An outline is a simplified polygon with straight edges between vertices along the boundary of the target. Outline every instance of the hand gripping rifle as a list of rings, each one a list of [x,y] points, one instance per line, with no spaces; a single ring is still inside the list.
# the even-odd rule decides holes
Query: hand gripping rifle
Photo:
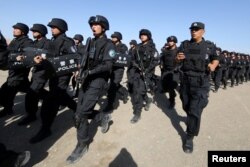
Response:
[[[87,37],[86,44],[84,50],[84,54],[82,56],[80,60],[79,71],[78,76],[76,78],[76,87],[73,91],[73,96],[77,95],[76,94],[77,89],[78,89],[80,84],[83,84],[88,75],[89,74],[84,71],[89,70],[85,68],[87,61],[88,61],[89,51],[91,41],[91,37],[89,37],[88,39]]]

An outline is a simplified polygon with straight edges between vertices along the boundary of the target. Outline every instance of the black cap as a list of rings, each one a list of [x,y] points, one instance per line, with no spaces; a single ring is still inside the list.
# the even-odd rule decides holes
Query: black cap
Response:
[[[147,29],[141,29],[139,33],[139,39],[141,35],[147,35],[150,41],[152,37],[152,36],[151,32]]]
[[[111,38],[117,38],[118,40],[122,40],[122,34],[119,32],[114,32],[111,36]]]
[[[167,42],[169,42],[173,41],[175,43],[179,42],[178,41],[176,36],[170,36],[167,38]]]
[[[95,15],[97,16],[92,16],[90,17],[88,22],[91,27],[93,24],[100,24],[105,30],[109,30],[109,23],[107,19],[103,16],[99,15]]]
[[[48,32],[46,26],[45,26],[42,24],[33,24],[33,26],[29,29],[34,32],[38,32],[41,33],[42,36],[45,36]]]
[[[29,27],[25,24],[21,23],[15,23],[17,24],[13,25],[13,28],[18,29],[19,29],[26,35],[27,35],[29,31]]]
[[[137,41],[135,40],[131,40],[129,44],[132,45],[137,45]]]
[[[78,40],[81,42],[84,40],[83,36],[80,34],[75,34],[75,37],[74,35],[73,39]]]
[[[190,29],[197,28],[201,29],[205,29],[205,24],[201,22],[193,22],[190,27]]]
[[[53,18],[48,24],[47,26],[51,27],[55,27],[62,31],[63,32],[67,31],[68,30],[68,26],[66,22],[67,21],[62,20],[64,19],[57,18]]]

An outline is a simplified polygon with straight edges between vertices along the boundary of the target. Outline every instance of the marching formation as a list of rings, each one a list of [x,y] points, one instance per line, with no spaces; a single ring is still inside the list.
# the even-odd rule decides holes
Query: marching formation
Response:
[[[91,140],[90,135],[89,120],[94,119],[101,127],[101,132],[106,133],[109,128],[112,112],[118,109],[120,100],[126,105],[130,97],[133,108],[130,123],[135,124],[142,118],[143,107],[147,112],[154,101],[154,93],[168,93],[169,109],[175,108],[175,96],[179,93],[183,109],[187,113],[186,130],[186,138],[183,144],[183,150],[187,153],[193,153],[193,138],[199,134],[202,111],[207,106],[210,86],[214,86],[214,93],[218,92],[222,84],[223,89],[227,89],[228,83],[233,87],[248,81],[250,73],[250,64],[249,55],[223,50],[210,41],[204,39],[205,24],[201,22],[191,23],[190,30],[191,39],[181,42],[180,47],[177,46],[178,40],[176,36],[167,37],[166,42],[159,53],[156,48],[152,34],[149,29],[140,29],[139,34],[140,43],[133,39],[129,42],[129,48],[122,42],[123,36],[121,32],[115,31],[109,39],[106,34],[110,26],[108,20],[104,16],[98,15],[89,18],[88,23],[93,34],[93,38],[88,38],[83,46],[84,37],[80,34],[76,34],[73,38],[67,37],[68,24],[64,19],[54,18],[46,25],[51,28],[52,40],[46,39],[47,27],[42,24],[34,24],[30,29],[26,24],[16,23],[13,27],[13,33],[14,39],[7,45],[5,38],[0,33],[0,70],[8,70],[8,76],[6,81],[0,88],[0,104],[3,108],[0,112],[0,118],[5,117],[14,113],[13,109],[15,96],[19,92],[25,92],[25,108],[26,116],[18,122],[18,126],[26,126],[37,120],[39,102],[42,102],[40,111],[41,125],[36,134],[30,138],[29,143],[35,144],[40,142],[52,135],[51,128],[58,112],[64,107],[71,109],[74,115],[73,119],[76,130],[76,137],[77,143],[73,151],[66,161],[70,164],[77,162],[87,151]],[[99,111],[94,108],[104,96],[106,101]],[[127,85],[121,84],[125,71],[127,76]],[[34,41],[27,36],[29,29],[33,34]],[[161,71],[160,77],[155,72],[157,65]],[[17,160],[22,167],[19,154],[14,154]],[[69,84],[73,87],[73,93],[69,94]],[[28,78],[31,73],[31,79]]]

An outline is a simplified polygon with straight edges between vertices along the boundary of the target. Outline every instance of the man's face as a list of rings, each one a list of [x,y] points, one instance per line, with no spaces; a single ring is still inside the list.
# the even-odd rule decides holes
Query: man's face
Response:
[[[33,38],[36,39],[40,36],[40,33],[35,31],[31,32],[33,33]]]
[[[75,45],[79,45],[80,41],[76,39],[73,39],[75,43]]]
[[[21,36],[23,34],[21,30],[16,28],[14,28],[13,31],[13,36],[16,37]]]
[[[130,44],[130,48],[134,48],[136,46],[134,44]]]
[[[174,43],[176,42],[171,41],[167,42],[167,46],[171,48],[172,47],[176,44]]]
[[[52,36],[58,36],[61,32],[57,27],[51,27]]]
[[[203,36],[205,31],[204,30],[204,29],[197,28],[193,28],[190,30],[192,39],[196,40],[200,40]]]
[[[97,37],[102,35],[104,31],[104,30],[100,24],[92,24],[91,29],[93,33],[93,35]]]
[[[141,43],[142,42],[143,43],[148,41],[148,36],[143,34],[140,36]]]
[[[118,41],[119,40],[115,37],[111,38],[111,39],[113,43],[117,43]]]

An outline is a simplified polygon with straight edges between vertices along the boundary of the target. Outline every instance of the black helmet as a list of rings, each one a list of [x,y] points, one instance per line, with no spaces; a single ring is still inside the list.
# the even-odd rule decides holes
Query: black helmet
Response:
[[[222,53],[224,53],[228,54],[229,52],[227,50],[223,50]]]
[[[45,26],[42,24],[34,24],[32,25],[34,26],[29,29],[34,32],[38,32],[41,33],[42,36],[45,36],[48,32],[46,26]]]
[[[222,49],[220,47],[216,47],[216,50],[220,52],[222,52]]]
[[[122,40],[122,34],[119,32],[114,32],[111,36],[111,38],[117,38],[118,40]]]
[[[55,27],[59,29],[63,32],[67,31],[68,29],[68,27],[66,21],[62,20],[64,19],[57,18],[53,18],[48,24],[47,26],[51,27]]]
[[[173,41],[174,43],[178,43],[177,37],[175,36],[170,36],[167,38],[167,42],[169,42]]]
[[[74,35],[73,39],[78,40],[81,42],[84,40],[83,36],[80,34],[75,34],[75,37]]]
[[[129,44],[132,45],[137,45],[137,41],[135,40],[131,40]]]
[[[105,30],[109,30],[109,23],[107,19],[103,16],[99,15],[95,15],[97,16],[92,16],[90,17],[88,22],[91,27],[93,23],[97,24],[100,24]]]
[[[29,27],[25,24],[21,23],[15,23],[17,24],[13,25],[13,28],[18,29],[19,29],[26,35],[27,35],[29,31]]]
[[[150,41],[152,37],[152,36],[151,32],[149,30],[145,29],[141,29],[139,33],[139,39],[141,35],[147,35]]]

